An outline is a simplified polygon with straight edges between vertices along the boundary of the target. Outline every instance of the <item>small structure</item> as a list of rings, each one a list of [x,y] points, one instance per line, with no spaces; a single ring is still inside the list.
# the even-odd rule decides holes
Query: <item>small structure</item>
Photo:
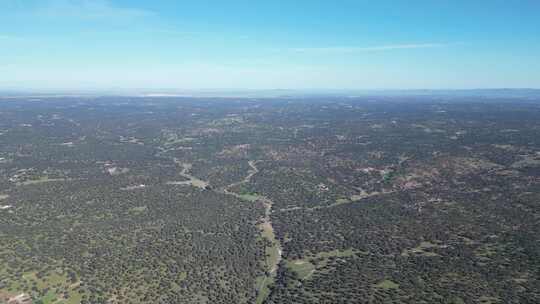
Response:
[[[324,192],[329,191],[329,187],[326,185],[322,183],[320,183],[317,187],[320,192]]]
[[[30,295],[23,293],[21,294],[16,296],[9,299],[7,303],[8,304],[31,304],[32,302]]]

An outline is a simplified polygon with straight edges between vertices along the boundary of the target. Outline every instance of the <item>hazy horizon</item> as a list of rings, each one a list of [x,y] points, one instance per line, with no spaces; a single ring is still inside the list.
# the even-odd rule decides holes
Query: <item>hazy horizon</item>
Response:
[[[530,88],[490,88],[484,89],[480,88],[474,89],[242,89],[238,88],[222,89],[218,88],[200,89],[151,89],[140,88],[136,89],[0,89],[0,97],[24,97],[41,96],[45,97],[50,96],[114,96],[137,97],[214,97],[218,98],[225,97],[269,98],[284,97],[315,97],[319,96],[340,97],[393,96],[457,96],[500,97],[531,97],[540,98],[540,89]]]

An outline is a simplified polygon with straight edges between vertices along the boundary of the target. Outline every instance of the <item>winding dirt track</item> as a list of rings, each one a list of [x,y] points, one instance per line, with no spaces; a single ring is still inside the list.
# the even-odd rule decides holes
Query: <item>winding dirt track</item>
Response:
[[[266,239],[273,245],[266,248],[266,252],[271,251],[270,256],[276,257],[272,260],[268,259],[266,260],[267,272],[261,282],[257,289],[259,293],[256,303],[263,303],[267,296],[268,295],[263,293],[263,290],[272,284],[275,279],[279,265],[282,259],[282,249],[281,244],[275,235],[274,227],[273,227],[271,219],[272,208],[274,204],[273,201],[263,196],[255,195],[255,201],[262,203],[265,209],[264,217],[261,219],[261,223],[258,225],[261,230],[261,237]],[[248,163],[251,169],[243,180],[229,185],[222,188],[213,190],[213,191],[233,196],[240,200],[252,202],[252,200],[229,190],[232,188],[250,182],[253,176],[257,174],[259,170],[256,166],[257,161],[249,161]],[[204,188],[209,184],[207,181],[201,180],[194,176],[188,173],[191,168],[191,164],[181,163],[178,159],[174,159],[174,162],[182,167],[181,175],[189,179],[189,181],[176,183],[179,184],[187,184]]]
[[[264,288],[272,284],[277,274],[278,266],[282,259],[282,248],[278,239],[276,238],[274,228],[271,219],[271,214],[274,203],[273,201],[263,196],[257,195],[255,200],[262,203],[265,209],[265,213],[259,225],[261,232],[261,236],[271,242],[273,245],[269,250],[275,250],[275,259],[267,262],[268,272],[263,279],[257,289],[259,293],[256,303],[263,303],[266,295],[261,295]],[[248,163],[251,169],[246,177],[242,181],[231,184],[223,188],[220,192],[230,195],[232,195],[241,200],[247,200],[243,196],[228,190],[233,187],[250,182],[253,176],[257,174],[259,170],[256,166],[257,161],[249,161]]]

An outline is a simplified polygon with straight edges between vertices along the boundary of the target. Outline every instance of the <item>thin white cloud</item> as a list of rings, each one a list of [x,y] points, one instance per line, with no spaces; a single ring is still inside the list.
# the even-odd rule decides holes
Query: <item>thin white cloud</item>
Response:
[[[57,18],[93,19],[101,19],[120,20],[133,19],[150,16],[155,14],[151,11],[135,8],[115,6],[111,1],[105,0],[48,0],[46,4],[37,8],[34,13],[40,17]]]
[[[318,53],[322,54],[335,53],[347,53],[370,52],[390,51],[394,50],[415,49],[440,48],[450,46],[450,44],[442,43],[423,43],[419,44],[402,44],[388,45],[365,47],[350,46],[328,47],[320,47],[298,48],[293,48],[288,50],[299,53]]]

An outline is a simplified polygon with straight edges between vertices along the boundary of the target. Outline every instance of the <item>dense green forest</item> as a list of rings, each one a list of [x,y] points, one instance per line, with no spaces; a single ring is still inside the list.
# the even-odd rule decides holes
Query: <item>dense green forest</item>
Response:
[[[98,97],[0,98],[0,303],[324,303],[540,303],[540,100],[520,99],[379,96],[355,98],[160,98]]]

